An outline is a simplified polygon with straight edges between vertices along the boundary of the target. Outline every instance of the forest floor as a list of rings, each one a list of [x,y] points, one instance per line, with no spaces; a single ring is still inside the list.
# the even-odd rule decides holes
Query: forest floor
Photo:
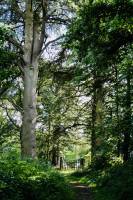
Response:
[[[75,194],[75,200],[92,200],[92,196],[89,188],[87,188],[89,187],[85,185],[78,182],[72,182],[71,184]]]
[[[64,176],[65,176],[69,183],[71,187],[74,192],[75,200],[93,200],[90,188],[86,185],[80,182],[80,178],[79,178],[72,176],[71,177],[71,173],[75,172],[73,171],[65,171],[63,172],[62,172]]]

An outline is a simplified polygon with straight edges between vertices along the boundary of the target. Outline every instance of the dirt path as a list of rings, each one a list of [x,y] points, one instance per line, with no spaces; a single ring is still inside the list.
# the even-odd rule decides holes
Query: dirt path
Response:
[[[78,182],[74,183],[71,183],[72,186],[75,192],[76,197],[75,200],[92,200],[92,198],[90,190],[87,186]]]

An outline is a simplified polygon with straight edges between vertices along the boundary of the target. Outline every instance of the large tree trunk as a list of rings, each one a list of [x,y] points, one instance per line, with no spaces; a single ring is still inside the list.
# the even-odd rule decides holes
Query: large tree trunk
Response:
[[[52,166],[57,166],[57,151],[56,147],[53,147],[52,152],[52,161],[51,159]]]
[[[94,80],[93,91],[92,114],[92,126],[91,143],[91,158],[92,162],[93,160],[97,154],[98,151],[100,146],[102,145],[102,138],[104,134],[103,123],[103,114],[104,110],[103,107],[104,97],[104,93],[103,84],[101,80],[103,78],[99,78],[99,76],[97,80],[96,74],[94,74]]]
[[[128,161],[129,157],[129,151],[131,136],[132,125],[131,120],[131,67],[128,66],[127,73],[127,86],[126,101],[125,109],[126,109],[125,115],[124,136],[123,152],[123,160],[124,162]]]
[[[96,126],[95,128],[96,124],[96,88],[93,88],[93,95],[92,110],[92,126],[91,130],[92,128],[91,137],[91,160],[92,162],[95,156],[96,150]]]
[[[40,42],[39,37],[40,36],[39,29],[38,25],[34,18],[34,14],[32,2],[31,0],[26,0],[25,22],[25,30],[24,34],[25,34],[24,54],[23,58],[24,62],[24,87],[23,108],[23,114],[22,135],[22,157],[28,156],[34,158],[36,157],[36,139],[35,134],[36,118],[37,114],[36,109],[36,105],[37,97],[36,92],[37,88],[38,72],[38,68],[40,51],[41,47],[39,43]]]
[[[116,132],[118,136],[117,139],[117,156],[119,157],[121,153],[121,139],[120,130],[120,126],[119,111],[119,86],[118,77],[118,73],[117,64],[115,67],[115,94],[116,92],[115,96],[115,100],[116,112],[115,110],[116,118]]]
[[[37,61],[33,63],[31,67],[27,66],[24,69],[24,99],[23,106],[24,112],[23,117],[23,121],[22,140],[22,156],[29,156],[33,158],[37,157],[36,156],[36,145],[35,130],[37,113],[36,110],[36,102],[37,96],[36,92],[38,76],[38,63]]]

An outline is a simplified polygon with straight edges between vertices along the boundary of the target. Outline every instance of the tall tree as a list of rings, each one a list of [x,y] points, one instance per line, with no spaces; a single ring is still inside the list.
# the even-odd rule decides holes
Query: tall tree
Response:
[[[109,83],[114,81],[114,66],[119,52],[122,47],[125,49],[128,44],[132,44],[133,40],[132,27],[131,22],[133,5],[131,1],[120,1],[116,0],[109,3],[104,1],[98,1],[88,2],[79,9],[78,15],[71,27],[67,36],[68,45],[66,45],[76,53],[81,64],[85,64],[88,69],[88,73],[91,73],[93,80],[91,81],[92,85],[92,90],[90,91],[92,98],[92,155],[97,154],[97,148],[102,153],[104,152],[101,147],[103,143],[103,139],[105,136],[104,129],[105,131],[104,123],[106,119],[105,118],[103,110],[105,95],[108,90],[104,90]],[[125,138],[129,146],[129,134],[125,133],[126,137]],[[128,84],[128,88],[130,88],[129,83]],[[128,148],[126,143],[125,147]],[[129,108],[126,110],[130,110]],[[117,110],[118,113],[118,107]],[[129,112],[128,115],[129,118]]]
[[[1,1],[1,13],[3,22],[11,23],[12,27],[13,33],[6,37],[6,39],[10,44],[14,46],[14,48],[19,54],[21,58],[21,62],[19,64],[23,74],[24,85],[23,108],[23,113],[22,136],[22,156],[30,156],[34,158],[36,157],[36,141],[35,132],[37,113],[36,109],[37,99],[37,86],[39,66],[39,59],[43,51],[52,43],[51,41],[47,41],[48,35],[46,32],[49,32],[50,28],[49,27],[55,25],[53,24],[59,25],[63,24],[67,24],[68,17],[65,12],[67,11],[65,2],[64,9],[61,2],[56,2],[44,0],[39,1],[29,0],[19,1],[9,0]],[[56,43],[56,38],[52,41]],[[62,9],[59,8],[62,7]]]

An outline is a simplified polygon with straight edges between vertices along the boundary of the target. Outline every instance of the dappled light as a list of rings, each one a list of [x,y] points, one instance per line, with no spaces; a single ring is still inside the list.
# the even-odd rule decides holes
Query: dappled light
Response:
[[[0,200],[133,200],[133,0],[82,0],[78,1],[70,0],[21,0],[1,0],[0,3]]]

